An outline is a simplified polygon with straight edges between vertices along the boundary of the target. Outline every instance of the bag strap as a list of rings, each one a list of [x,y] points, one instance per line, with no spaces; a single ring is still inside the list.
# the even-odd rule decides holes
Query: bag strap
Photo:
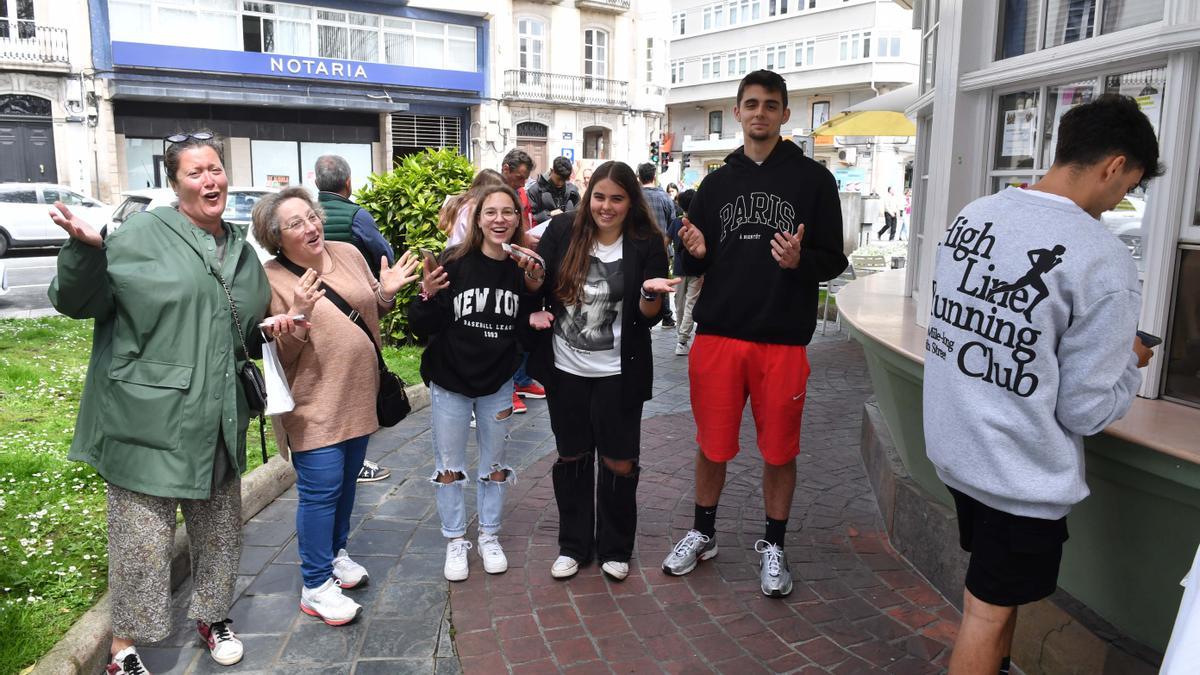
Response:
[[[374,335],[359,312],[351,307],[349,303],[330,286],[323,281],[320,286],[325,292],[325,299],[327,299],[366,334],[375,350],[378,368],[381,373],[388,371],[383,359],[380,346],[376,342]],[[303,276],[305,270],[281,253],[276,256],[277,262],[298,277]]]

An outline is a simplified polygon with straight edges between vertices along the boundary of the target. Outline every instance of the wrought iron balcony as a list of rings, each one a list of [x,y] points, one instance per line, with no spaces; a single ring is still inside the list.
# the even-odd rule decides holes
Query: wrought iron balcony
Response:
[[[631,0],[576,0],[576,7],[579,9],[588,9],[616,13],[620,13],[630,10]]]
[[[506,70],[505,75],[505,98],[540,102],[573,104],[585,106],[626,108],[629,104],[628,82],[587,76],[567,75],[525,70]]]
[[[33,25],[23,21],[0,21],[0,62],[11,63],[69,65],[69,54],[67,40],[67,30],[64,28]]]

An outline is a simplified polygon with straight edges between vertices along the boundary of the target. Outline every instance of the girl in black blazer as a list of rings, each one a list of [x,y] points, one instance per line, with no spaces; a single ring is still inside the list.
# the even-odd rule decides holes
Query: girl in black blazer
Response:
[[[577,212],[555,216],[537,247],[546,264],[546,281],[541,287],[548,309],[530,318],[535,328],[542,328],[528,371],[546,387],[551,421],[560,460],[553,466],[553,481],[560,519],[560,555],[550,570],[555,579],[571,577],[595,555],[605,574],[619,581],[628,575],[636,525],[636,488],[639,474],[640,422],[643,403],[651,397],[652,366],[650,330],[660,314],[664,293],[670,293],[678,280],[667,280],[667,258],[663,235],[653,219],[633,170],[624,163],[609,161],[596,168]],[[593,457],[600,454],[598,477]]]

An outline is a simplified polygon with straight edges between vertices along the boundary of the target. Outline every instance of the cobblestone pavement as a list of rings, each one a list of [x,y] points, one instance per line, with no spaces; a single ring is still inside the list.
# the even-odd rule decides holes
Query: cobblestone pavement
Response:
[[[959,619],[958,612],[889,547],[859,455],[861,408],[871,392],[861,348],[834,336],[814,339],[797,487],[786,547],[796,584],[787,600],[766,599],[758,592],[755,541],[762,536],[761,464],[748,411],[742,430],[743,453],[731,463],[718,515],[719,555],[683,578],[665,576],[658,567],[673,542],[691,526],[694,431],[688,399],[686,358],[673,356],[673,332],[655,330],[656,390],[644,413],[638,536],[630,577],[621,584],[605,580],[594,563],[566,582],[551,579],[548,568],[556,555],[557,520],[550,475],[554,446],[544,401],[529,401],[529,413],[514,418],[508,455],[519,476],[508,497],[501,540],[511,565],[507,574],[488,576],[473,550],[469,580],[451,585],[440,576],[445,548],[431,494],[428,408],[373,437],[367,455],[394,470],[389,480],[360,486],[348,551],[371,572],[371,585],[347,592],[366,608],[361,619],[336,629],[298,612],[300,581],[294,524],[296,490],[285,493],[246,525],[246,540],[232,620],[247,646],[246,659],[230,669],[217,666],[201,649],[185,619],[186,587],[176,594],[176,631],[166,642],[141,650],[152,672],[413,673],[670,672],[935,673],[944,669]]]

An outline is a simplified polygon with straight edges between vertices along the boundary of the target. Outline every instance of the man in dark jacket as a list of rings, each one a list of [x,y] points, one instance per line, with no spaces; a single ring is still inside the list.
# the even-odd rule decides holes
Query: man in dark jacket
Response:
[[[328,241],[350,242],[359,249],[375,277],[379,278],[381,258],[386,257],[390,266],[395,263],[394,250],[382,236],[375,221],[367,211],[350,200],[351,188],[351,173],[349,164],[343,157],[336,155],[323,155],[317,159],[314,167],[315,183],[319,191],[318,200],[325,212],[324,238]],[[369,460],[365,460],[359,473],[358,482],[371,482],[385,479],[390,476],[390,470]]]
[[[746,143],[702,181],[679,234],[684,245],[683,274],[706,276],[694,313],[699,327],[689,357],[691,399],[700,450],[696,458],[696,499],[694,525],[662,563],[665,573],[682,576],[717,553],[715,538],[716,507],[725,481],[727,463],[737,455],[742,412],[748,392],[757,427],[757,443],[764,460],[763,480],[765,535],[754,547],[760,555],[760,588],[764,595],[777,598],[789,595],[794,585],[782,546],[795,488],[802,415],[809,371],[806,349],[815,328],[819,282],[838,276],[849,263],[842,251],[842,219],[836,181],[829,171],[805,155],[797,145],[781,138],[780,129],[789,119],[786,82],[773,71],[761,70],[748,74],[740,83],[734,112],[742,127]]]
[[[577,210],[580,200],[579,189],[569,180],[573,171],[571,160],[561,156],[554,159],[551,170],[537,178],[536,182],[526,190],[531,204],[533,221],[538,225],[561,213]]]
[[[647,204],[655,220],[664,236],[676,215],[676,208],[673,200],[668,196],[664,190],[656,185],[657,169],[653,163],[642,163],[637,168],[637,172]],[[662,313],[662,328],[667,329],[674,328],[676,323],[673,317],[669,302],[664,302]],[[674,276],[678,276],[681,272],[677,268],[673,272]]]
[[[381,234],[375,221],[367,211],[350,200],[351,188],[351,173],[349,164],[343,157],[336,155],[323,155],[317,159],[314,169],[316,187],[319,191],[318,200],[327,215],[323,234],[327,241],[351,242],[360,250],[375,277],[379,276],[381,258],[386,256],[390,266],[395,260],[394,251]]]

